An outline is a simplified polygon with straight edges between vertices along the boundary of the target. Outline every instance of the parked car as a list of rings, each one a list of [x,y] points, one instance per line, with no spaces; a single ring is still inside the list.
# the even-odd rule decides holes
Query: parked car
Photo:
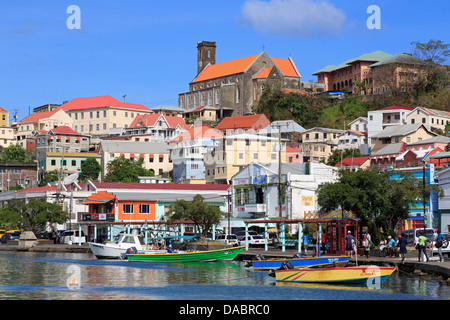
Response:
[[[244,237],[245,235],[245,230],[242,230],[235,233],[235,234],[238,238],[240,237]],[[248,230],[248,235],[258,235],[258,233],[257,232],[252,230]]]
[[[274,232],[267,232],[267,234],[266,236],[264,232],[259,235],[263,237],[263,238],[267,238],[268,242],[268,244],[274,245],[274,246],[279,244],[280,241],[276,233]]]
[[[77,230],[65,230],[61,235],[59,239],[59,243],[63,244],[67,244],[70,242],[75,243],[73,244],[80,243],[86,243],[86,238],[83,231],[81,231],[81,238],[79,235],[79,231]]]
[[[1,238],[0,237],[0,242],[3,243],[7,243],[7,241],[16,240],[18,240],[20,237],[20,233],[16,232],[5,232]]]
[[[65,230],[57,230],[55,233],[55,237],[54,241],[55,245],[57,243],[61,243],[60,240],[60,238],[62,234]]]
[[[215,236],[215,240],[221,242],[225,242],[223,243],[233,245],[238,243],[238,239],[236,235],[234,234],[218,234]]]
[[[247,238],[249,246],[256,246],[265,245],[266,242],[265,241],[264,237],[263,237],[259,235],[249,235]],[[245,236],[239,238],[239,246],[244,246],[246,245]]]

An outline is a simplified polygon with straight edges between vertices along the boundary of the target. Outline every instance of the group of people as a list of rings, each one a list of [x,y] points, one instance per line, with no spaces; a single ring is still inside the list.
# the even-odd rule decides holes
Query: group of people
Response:
[[[319,254],[318,253],[318,243],[320,242],[321,243],[320,248],[321,249],[323,254],[329,252],[330,244],[330,234],[326,232],[322,233],[322,237],[319,241],[320,235],[319,231],[315,231],[313,234],[312,238],[313,252],[313,257],[314,257]],[[302,237],[302,248],[303,248],[302,252],[306,254],[307,253],[310,242],[308,234],[304,234]]]
[[[386,251],[386,258],[394,257],[398,247],[398,252],[401,258],[401,262],[404,262],[407,251],[407,239],[405,233],[402,232],[400,236],[396,240],[389,236],[385,241],[384,238],[380,244],[380,251]],[[429,240],[426,236],[422,235],[418,237],[418,243],[416,247],[418,250],[418,260],[419,262],[426,258],[427,263],[429,259],[426,251]],[[348,234],[344,238],[346,246],[346,253],[350,255],[355,253],[356,239],[351,235],[351,231],[348,231]],[[362,244],[364,248],[364,254],[368,259],[370,255],[370,249],[373,245],[371,240],[371,236],[367,231],[363,235],[363,239]],[[437,230],[436,244],[440,261],[438,262],[444,262],[442,251],[442,242],[446,237],[440,233],[440,230]]]
[[[402,232],[400,236],[395,239],[390,236],[380,242],[380,251],[386,252],[386,258],[395,257],[397,250],[401,258],[401,262],[404,262],[407,251],[407,239],[405,233]],[[419,262],[426,258],[427,263],[429,260],[426,250],[429,239],[422,234],[418,239],[419,241],[416,247],[418,251],[418,260]],[[344,238],[345,248],[345,253],[349,255],[355,255],[357,246],[355,238],[349,230],[347,234]],[[364,249],[364,254],[368,259],[370,256],[370,249],[374,246],[369,231],[364,231],[362,239],[362,246]],[[324,253],[329,252],[330,244],[330,233],[324,232],[321,239],[321,247]],[[439,245],[445,238],[445,236],[441,234],[439,230],[437,230],[437,234],[436,241],[440,262],[445,262]],[[315,231],[312,237],[313,253],[313,257],[317,255],[318,246],[317,246],[320,236],[319,231]],[[307,253],[310,242],[308,234],[304,234],[302,238],[303,249],[303,253]]]

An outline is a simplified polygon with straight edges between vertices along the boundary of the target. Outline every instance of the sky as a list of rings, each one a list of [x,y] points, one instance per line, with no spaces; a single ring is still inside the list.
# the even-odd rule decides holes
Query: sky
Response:
[[[18,120],[25,118],[33,108],[50,103],[60,104],[73,98],[108,95],[122,101],[126,94],[126,102],[142,104],[150,108],[162,105],[177,105],[178,94],[189,90],[189,83],[196,77],[197,41],[215,41],[217,45],[216,58],[217,63],[262,53],[263,49],[273,58],[292,58],[304,81],[317,80],[312,73],[330,64],[338,64],[363,54],[379,50],[392,54],[412,52],[411,41],[427,42],[431,39],[438,39],[450,44],[450,24],[448,18],[450,0],[420,1],[416,0],[251,0],[207,1],[203,0],[181,1],[131,0],[127,1],[109,0],[0,0],[0,106],[10,112],[12,122],[14,109],[18,109]],[[378,30],[367,27],[371,25],[380,21]],[[367,10],[374,4],[380,11]]]

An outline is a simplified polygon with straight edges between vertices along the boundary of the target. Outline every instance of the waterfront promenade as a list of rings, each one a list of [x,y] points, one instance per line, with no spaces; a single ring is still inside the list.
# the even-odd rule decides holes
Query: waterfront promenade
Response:
[[[450,286],[450,259],[445,255],[445,262],[439,262],[439,258],[436,253],[433,257],[429,249],[427,252],[430,258],[430,262],[418,262],[417,251],[410,248],[403,264],[400,257],[389,258],[373,256],[366,258],[362,256],[354,257],[351,260],[352,263],[360,265],[367,265],[368,264],[380,266],[391,266],[398,267],[399,271],[409,274],[419,276],[426,276],[441,277],[441,280],[446,281]],[[70,245],[64,244],[54,244],[51,242],[40,242],[39,244],[28,248],[22,248],[14,244],[0,244],[0,251],[17,251],[40,252],[80,253],[91,253],[89,246],[87,243],[81,245],[75,244]],[[284,252],[280,249],[269,248],[266,252],[263,248],[250,248],[241,252],[236,259],[239,261],[250,261],[258,254],[262,254],[266,259],[275,258],[287,258],[291,257],[299,251],[292,249],[286,249]],[[312,256],[309,251],[307,256]]]

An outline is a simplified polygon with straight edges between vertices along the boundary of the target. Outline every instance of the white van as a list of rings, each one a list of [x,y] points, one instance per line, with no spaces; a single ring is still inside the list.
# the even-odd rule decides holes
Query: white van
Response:
[[[83,231],[81,231],[81,238],[79,235],[79,231],[77,230],[67,230],[63,232],[60,237],[60,243],[63,244],[73,244],[84,243],[86,242],[86,238]]]
[[[401,233],[405,233],[405,236],[407,240],[407,246],[414,246],[415,248],[416,244],[418,244],[419,240],[419,236],[424,235],[428,238],[430,242],[433,240],[433,236],[435,233],[434,229],[430,228],[417,228],[415,229],[410,229],[402,231]]]

